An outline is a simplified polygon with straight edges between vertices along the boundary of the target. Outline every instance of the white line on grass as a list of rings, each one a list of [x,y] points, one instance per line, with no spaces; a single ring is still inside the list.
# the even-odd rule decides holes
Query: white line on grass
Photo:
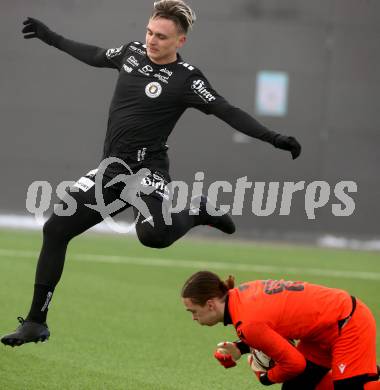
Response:
[[[269,265],[264,265],[237,263],[207,262],[177,259],[172,259],[137,257],[90,254],[73,254],[68,257],[78,261],[118,264],[129,264],[145,266],[170,267],[173,268],[210,269],[244,271],[260,273],[272,273],[298,275],[303,274],[316,276],[320,276],[351,279],[372,280],[376,281],[380,280],[380,273],[374,272],[325,269],[313,268],[307,268],[285,267]],[[37,259],[38,253],[29,251],[19,251],[0,249],[0,256],[27,258],[32,257]]]

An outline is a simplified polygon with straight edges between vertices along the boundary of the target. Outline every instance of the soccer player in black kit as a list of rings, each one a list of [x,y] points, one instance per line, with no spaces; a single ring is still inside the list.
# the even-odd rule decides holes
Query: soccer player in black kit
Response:
[[[141,244],[155,248],[165,248],[181,237],[194,226],[209,225],[229,234],[235,231],[234,223],[228,214],[215,216],[207,213],[207,198],[203,196],[198,199],[198,215],[190,213],[188,209],[173,215],[171,225],[166,224],[163,217],[162,206],[165,186],[156,186],[160,181],[166,185],[170,180],[166,141],[183,112],[191,106],[205,113],[214,115],[242,133],[269,143],[277,148],[289,151],[294,159],[300,155],[301,147],[295,139],[269,130],[243,111],[233,106],[215,91],[201,71],[193,65],[183,60],[177,52],[186,42],[187,34],[195,19],[195,15],[188,5],[179,0],[163,0],[155,2],[153,12],[148,23],[145,43],[134,41],[108,50],[70,40],[58,35],[38,20],[29,17],[24,23],[23,33],[25,38],[37,38],[91,66],[116,69],[119,75],[109,112],[108,126],[104,144],[103,159],[114,156],[126,163],[134,174],[142,168],[149,168],[149,183],[155,186],[152,192],[140,194],[148,209],[154,223],[150,223],[133,207],[136,218],[136,231]],[[33,298],[30,311],[25,320],[19,316],[20,325],[14,333],[2,337],[1,341],[6,345],[17,346],[27,343],[47,340],[50,334],[46,321],[48,309],[54,290],[62,274],[67,246],[71,239],[102,221],[102,214],[86,205],[95,203],[95,181],[96,169],[77,182],[79,190],[70,194],[77,202],[76,212],[71,216],[52,215],[43,227],[43,243],[37,266]],[[108,204],[119,198],[123,186],[118,183],[104,187],[117,176],[129,174],[123,164],[113,163],[106,168],[102,182],[104,202]],[[131,205],[127,203],[118,213]]]

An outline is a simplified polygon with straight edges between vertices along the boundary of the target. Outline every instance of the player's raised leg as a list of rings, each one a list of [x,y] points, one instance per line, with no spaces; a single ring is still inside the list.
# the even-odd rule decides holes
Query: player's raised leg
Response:
[[[200,196],[193,199],[189,208],[170,215],[171,224],[165,219],[161,200],[153,194],[142,197],[149,209],[151,215],[148,219],[140,214],[136,224],[136,232],[141,243],[146,246],[156,248],[164,248],[169,246],[188,232],[191,228],[201,225],[208,225],[224,232],[224,233],[231,234],[235,232],[235,226],[230,215],[226,214],[215,216],[209,214],[206,210],[218,210],[215,206],[211,205],[205,196]],[[138,210],[134,208],[136,218],[138,214]]]

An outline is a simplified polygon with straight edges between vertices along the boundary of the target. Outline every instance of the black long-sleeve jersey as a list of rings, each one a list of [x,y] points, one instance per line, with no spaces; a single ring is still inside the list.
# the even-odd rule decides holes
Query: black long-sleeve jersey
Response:
[[[109,113],[108,126],[104,146],[103,158],[112,156],[120,158],[133,166],[150,166],[154,162],[162,168],[168,169],[167,149],[166,142],[176,123],[185,110],[191,106],[207,114],[213,114],[239,131],[248,135],[273,144],[278,133],[269,130],[243,111],[233,106],[217,93],[200,70],[194,66],[186,62],[178,54],[175,62],[164,65],[159,65],[152,62],[147,55],[145,45],[140,42],[131,42],[117,48],[105,49],[72,41],[59,36],[53,45],[80,60],[92,66],[113,68],[118,70],[119,74]]]

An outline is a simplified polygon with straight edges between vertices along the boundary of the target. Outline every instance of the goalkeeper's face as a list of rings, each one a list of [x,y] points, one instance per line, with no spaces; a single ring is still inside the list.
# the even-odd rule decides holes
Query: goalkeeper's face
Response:
[[[220,307],[220,302],[218,302],[217,298],[209,299],[204,306],[196,304],[194,304],[190,298],[183,298],[183,303],[187,311],[191,312],[193,320],[198,321],[199,324],[202,325],[212,326],[223,320],[223,311]]]

